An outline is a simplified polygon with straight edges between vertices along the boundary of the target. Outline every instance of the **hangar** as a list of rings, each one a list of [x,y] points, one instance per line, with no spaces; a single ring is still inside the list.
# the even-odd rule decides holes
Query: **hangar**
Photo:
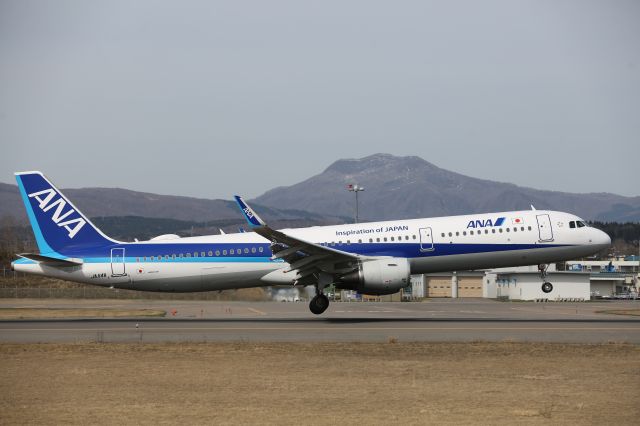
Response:
[[[483,297],[483,292],[485,271],[461,271],[463,272],[445,273],[438,273],[417,275],[411,276],[411,298],[436,297],[450,297],[454,298],[459,297]]]

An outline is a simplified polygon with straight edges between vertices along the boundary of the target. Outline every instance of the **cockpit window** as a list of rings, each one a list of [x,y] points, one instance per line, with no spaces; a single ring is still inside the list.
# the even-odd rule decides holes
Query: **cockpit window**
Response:
[[[569,224],[570,228],[572,228],[572,229],[576,227],[575,221],[570,221]]]
[[[578,229],[579,228],[581,228],[586,226],[586,224],[582,221],[576,221]]]

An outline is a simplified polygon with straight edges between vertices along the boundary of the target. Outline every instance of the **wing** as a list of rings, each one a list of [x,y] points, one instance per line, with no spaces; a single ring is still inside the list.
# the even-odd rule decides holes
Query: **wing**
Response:
[[[284,272],[295,272],[296,284],[308,285],[316,283],[320,274],[325,273],[337,278],[357,269],[359,260],[363,260],[367,257],[338,250],[294,237],[283,232],[270,228],[240,196],[235,196],[236,201],[246,220],[253,231],[271,241],[271,250],[273,254],[273,259],[282,259],[289,264],[289,268]]]

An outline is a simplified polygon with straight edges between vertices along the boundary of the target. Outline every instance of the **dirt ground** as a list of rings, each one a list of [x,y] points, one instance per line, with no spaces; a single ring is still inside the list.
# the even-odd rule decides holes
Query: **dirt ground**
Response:
[[[40,319],[45,318],[50,319],[67,318],[120,318],[153,317],[162,317],[166,315],[166,311],[154,309],[93,309],[89,308],[83,309],[58,309],[36,308],[0,308],[0,320],[28,319]]]
[[[499,343],[393,343],[392,338],[389,343],[281,344],[215,343],[199,344],[72,344],[0,345],[0,424],[368,424],[637,424],[640,417],[640,348],[629,344],[582,345]]]

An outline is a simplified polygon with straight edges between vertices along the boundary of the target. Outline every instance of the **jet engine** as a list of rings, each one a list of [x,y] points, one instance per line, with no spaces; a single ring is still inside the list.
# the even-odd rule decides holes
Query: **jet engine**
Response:
[[[336,284],[339,288],[354,290],[364,294],[377,295],[392,294],[409,285],[410,268],[408,260],[404,258],[390,258],[359,262],[358,269],[339,278],[341,279]]]

